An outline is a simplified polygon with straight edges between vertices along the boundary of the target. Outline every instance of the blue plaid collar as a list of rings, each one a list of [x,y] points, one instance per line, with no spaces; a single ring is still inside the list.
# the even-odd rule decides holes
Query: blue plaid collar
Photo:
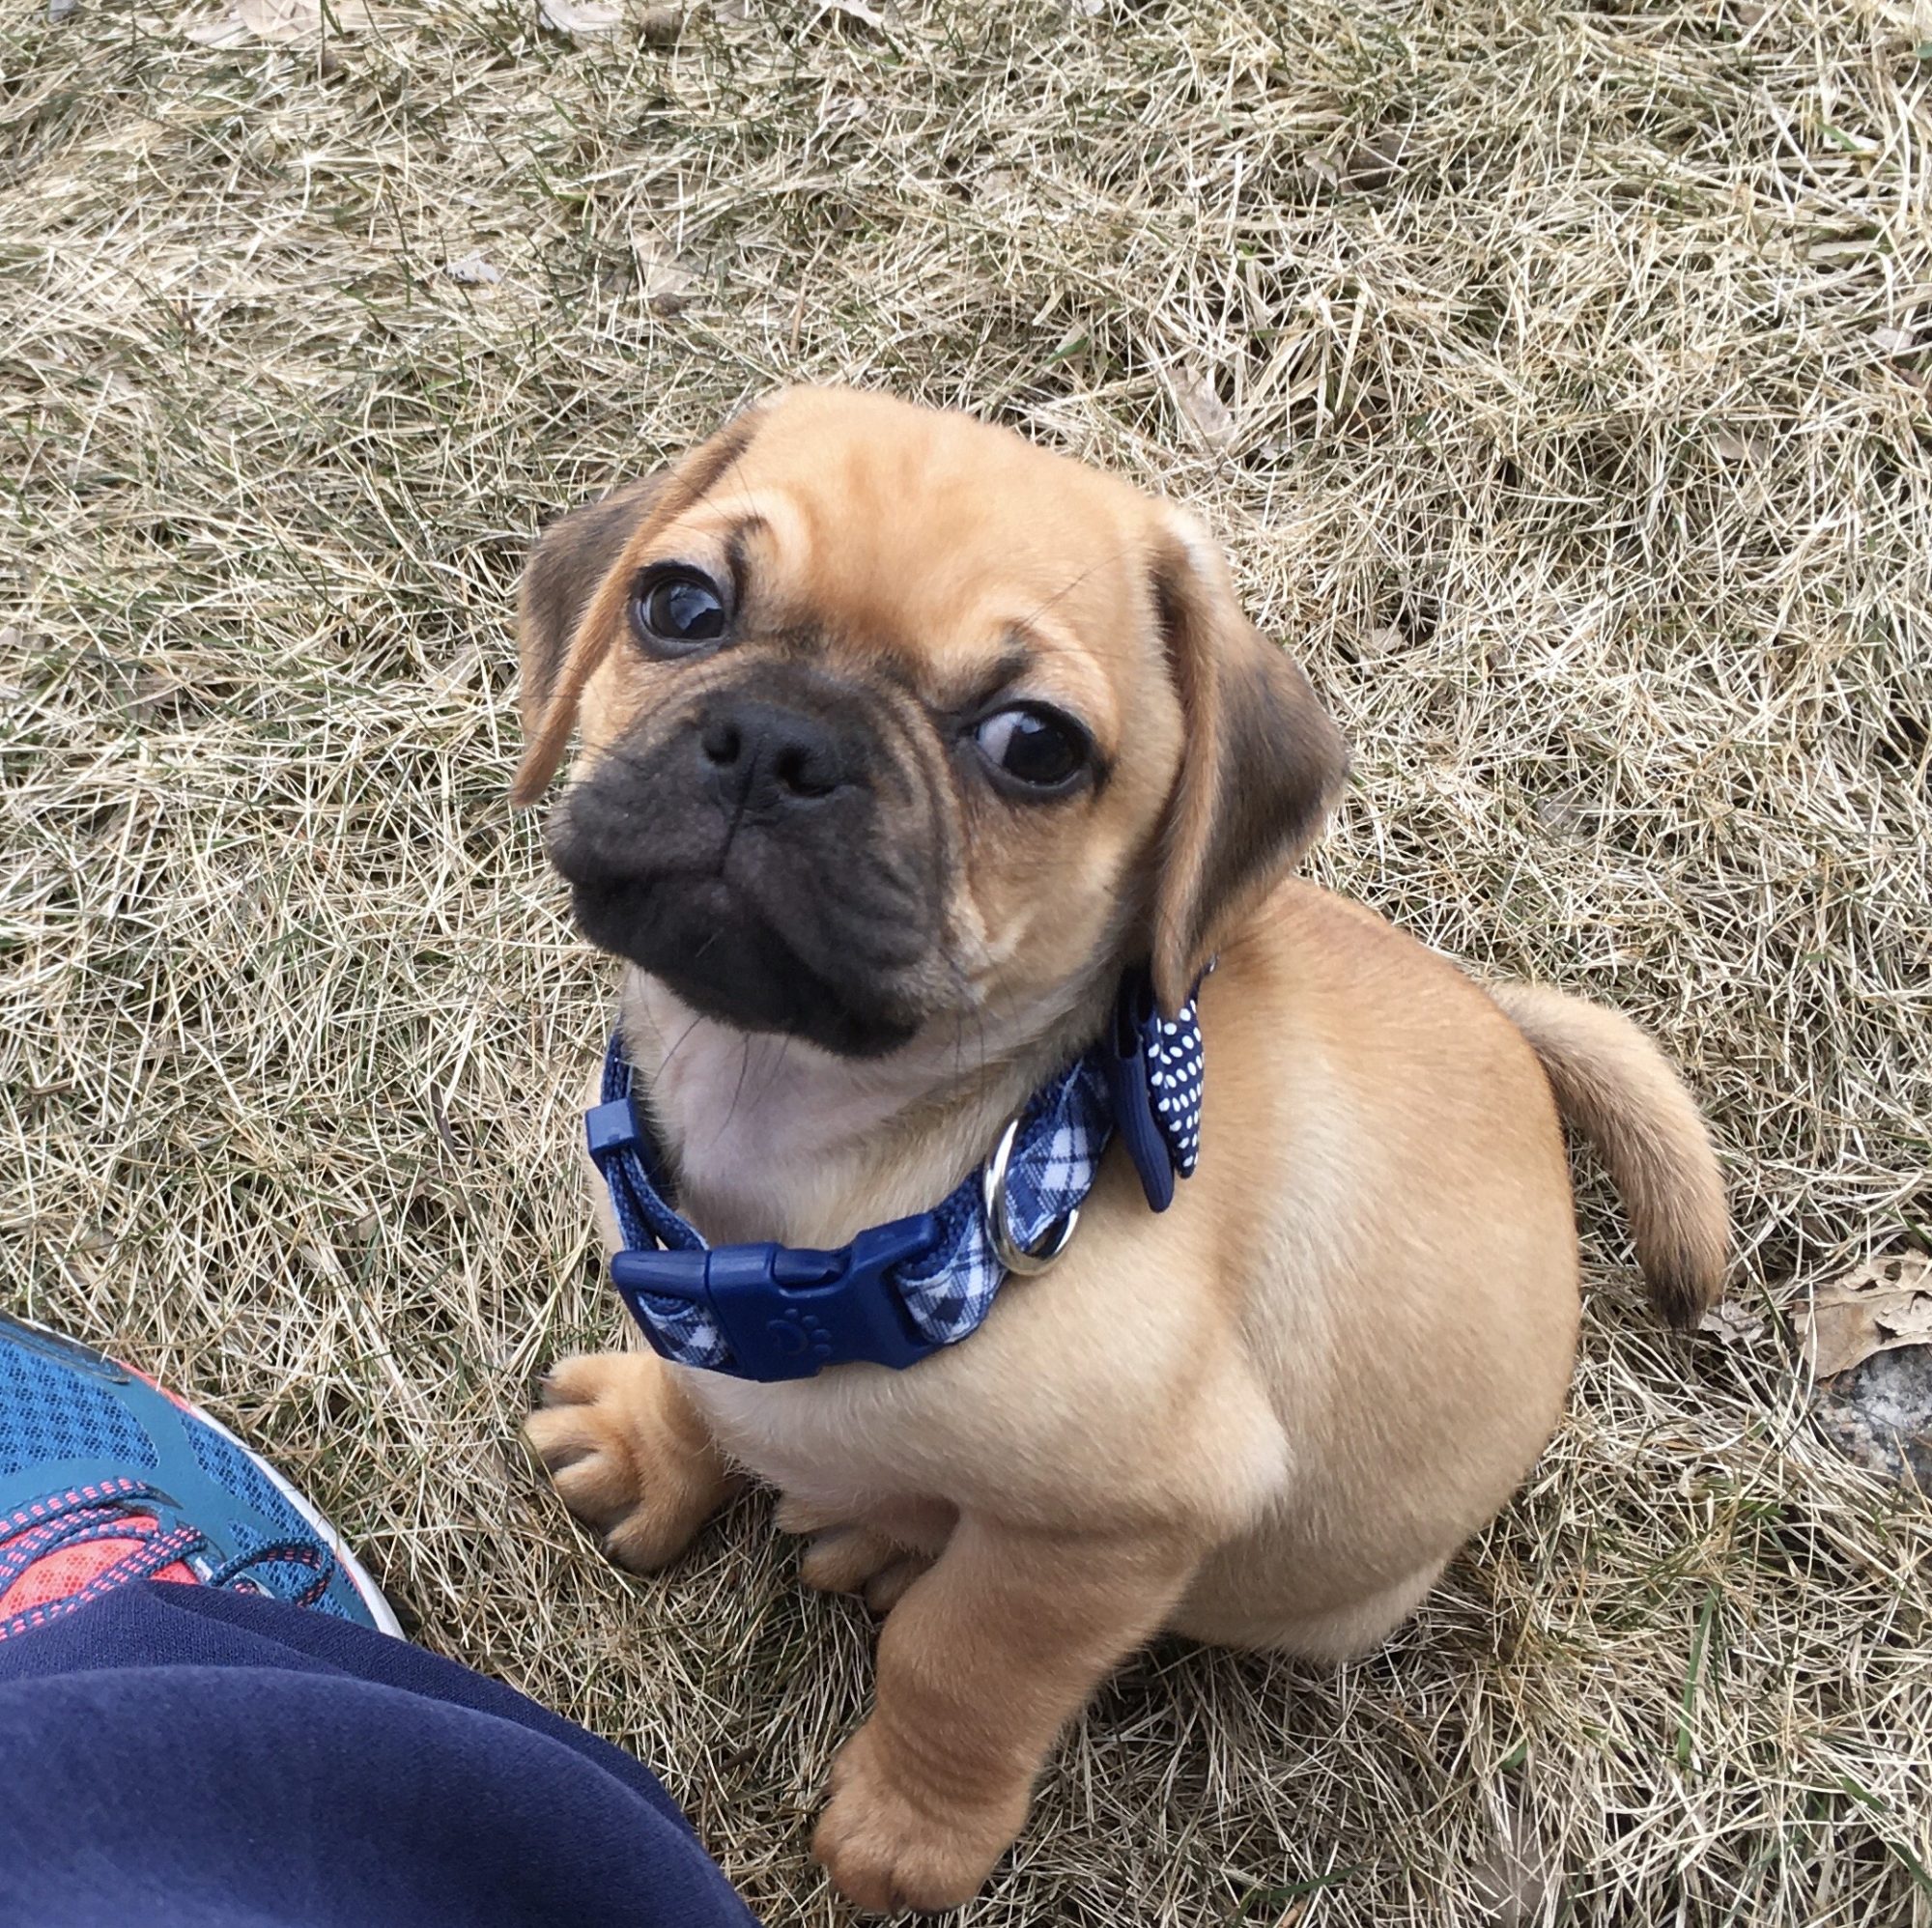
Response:
[[[654,1350],[675,1363],[765,1381],[811,1376],[827,1365],[866,1361],[901,1370],[978,1329],[1008,1273],[1042,1271],[1067,1243],[1107,1146],[1118,1131],[1156,1212],[1171,1204],[1176,1177],[1192,1174],[1198,1154],[1204,1052],[1194,997],[1172,1021],[1160,1018],[1144,970],[1124,980],[1107,1034],[1032,1095],[986,1162],[931,1210],[864,1231],[847,1246],[832,1252],[761,1243],[710,1246],[677,1210],[619,1033],[609,1043],[600,1103],[585,1116],[590,1154],[607,1185],[624,1247],[611,1261],[611,1279]]]

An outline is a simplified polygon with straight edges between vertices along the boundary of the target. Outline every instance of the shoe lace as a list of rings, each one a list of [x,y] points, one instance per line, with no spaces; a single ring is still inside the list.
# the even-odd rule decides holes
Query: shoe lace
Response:
[[[41,1560],[77,1545],[108,1540],[132,1543],[128,1550],[61,1602],[44,1602],[0,1623],[0,1638],[128,1583],[149,1577],[213,1547],[206,1535],[192,1525],[162,1526],[157,1509],[172,1509],[173,1501],[158,1489],[129,1479],[116,1478],[46,1495],[0,1518],[0,1601]],[[299,1606],[314,1606],[326,1593],[336,1569],[332,1554],[312,1540],[285,1539],[251,1548],[209,1569],[201,1577],[208,1586],[279,1596]],[[314,1577],[297,1594],[278,1593],[253,1571],[287,1564],[309,1570]]]

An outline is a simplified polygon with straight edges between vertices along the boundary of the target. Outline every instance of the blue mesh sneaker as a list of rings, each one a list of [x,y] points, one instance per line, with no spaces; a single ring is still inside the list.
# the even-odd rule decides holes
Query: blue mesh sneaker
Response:
[[[215,1421],[134,1371],[43,1328],[0,1314],[0,1640],[25,1632],[132,1580],[155,1579],[265,1594],[399,1636],[400,1626],[375,1584],[310,1502]]]

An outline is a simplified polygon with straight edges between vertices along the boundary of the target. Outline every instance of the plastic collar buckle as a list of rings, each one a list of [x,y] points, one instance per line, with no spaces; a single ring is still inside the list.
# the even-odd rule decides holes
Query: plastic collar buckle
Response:
[[[640,1148],[643,1139],[632,1100],[627,1096],[600,1103],[585,1113],[585,1132],[589,1154],[602,1174],[608,1158]]]
[[[886,1275],[893,1267],[929,1255],[940,1237],[937,1217],[927,1212],[867,1230],[841,1250],[823,1251],[765,1243],[724,1245],[696,1251],[623,1251],[611,1259],[611,1277],[650,1343],[663,1353],[650,1298],[681,1300],[705,1307],[731,1354],[724,1370],[742,1377],[765,1382],[813,1376],[826,1365],[867,1361],[901,1370],[938,1349],[915,1331]]]

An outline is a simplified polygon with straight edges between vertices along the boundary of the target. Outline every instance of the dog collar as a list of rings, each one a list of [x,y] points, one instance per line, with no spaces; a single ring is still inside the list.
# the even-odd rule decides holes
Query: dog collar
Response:
[[[867,1229],[837,1251],[764,1242],[709,1246],[671,1203],[663,1158],[639,1097],[619,1032],[610,1040],[599,1103],[585,1115],[589,1152],[608,1189],[624,1246],[610,1261],[611,1280],[654,1350],[669,1361],[760,1381],[810,1377],[828,1365],[865,1361],[900,1370],[977,1330],[1008,1274],[1042,1271],[1066,1246],[1108,1143],[1119,1132],[1153,1211],[1164,1210],[1198,1158],[1204,1048],[1193,996],[1171,1022],[1158,1016],[1146,972],[1138,969],[1123,981],[1106,1035],[1036,1092],[1009,1124],[991,1157],[931,1210]]]

